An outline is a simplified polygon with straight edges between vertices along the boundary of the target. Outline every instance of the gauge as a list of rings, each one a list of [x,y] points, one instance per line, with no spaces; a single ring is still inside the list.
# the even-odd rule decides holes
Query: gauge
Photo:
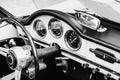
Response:
[[[34,28],[37,33],[40,37],[45,37],[46,33],[47,33],[44,23],[40,20],[39,19],[35,21],[34,24]]]
[[[63,29],[61,21],[55,18],[51,18],[53,19],[50,19],[48,26],[48,28],[51,34],[56,38],[60,38],[61,37],[63,33]]]
[[[68,30],[65,35],[65,41],[68,47],[73,50],[78,50],[81,46],[81,41],[80,37],[76,32],[72,30]]]

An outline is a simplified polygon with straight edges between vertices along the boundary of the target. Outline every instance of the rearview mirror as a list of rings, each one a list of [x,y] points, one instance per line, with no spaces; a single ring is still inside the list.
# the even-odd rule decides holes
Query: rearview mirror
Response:
[[[96,30],[99,28],[100,24],[100,20],[97,18],[87,13],[83,12],[78,12],[77,15],[77,17],[80,23],[81,24],[91,29]]]

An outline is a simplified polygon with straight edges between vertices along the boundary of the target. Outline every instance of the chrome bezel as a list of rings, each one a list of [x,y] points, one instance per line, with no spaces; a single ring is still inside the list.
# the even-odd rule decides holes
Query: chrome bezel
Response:
[[[81,47],[82,44],[80,36],[73,30],[69,30],[65,33],[64,38],[64,40],[66,45],[70,50],[74,51],[78,51]],[[76,33],[80,40],[79,47],[78,48],[74,48],[71,46],[70,45],[67,40],[68,33],[71,31],[74,31]]]
[[[34,21],[33,25],[34,29],[37,34],[38,35],[40,36],[38,37],[45,38],[47,34],[47,30],[43,21],[39,19],[38,19]],[[37,23],[40,22],[41,22],[44,27],[46,32],[45,33],[43,36],[40,35],[36,28],[37,27]]]

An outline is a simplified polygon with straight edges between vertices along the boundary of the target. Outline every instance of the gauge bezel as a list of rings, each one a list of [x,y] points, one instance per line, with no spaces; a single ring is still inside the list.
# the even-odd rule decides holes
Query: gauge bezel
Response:
[[[73,30],[69,30],[65,33],[64,38],[64,40],[66,45],[69,49],[73,51],[77,51],[81,48],[82,44],[82,42],[80,36]],[[79,38],[80,41],[79,46],[78,48],[74,48],[71,46],[70,45],[68,42],[67,37],[69,32],[70,33],[72,31],[74,31]]]
[[[38,35],[40,36],[38,37],[45,38],[47,34],[47,30],[43,21],[39,19],[38,19],[34,21],[33,25],[34,29],[37,34]],[[44,36],[41,36],[37,30],[36,28],[38,27],[36,26],[39,21],[41,22],[44,27],[46,32],[45,32]]]
[[[64,30],[63,32],[63,28],[61,20],[60,20],[56,18],[51,18],[49,21],[48,25],[48,29],[50,33],[53,37],[57,39],[62,37]],[[51,22],[55,22],[56,21],[60,22],[61,26],[62,31],[61,29],[61,35],[57,36],[57,35],[54,34],[56,33],[53,33],[51,25]]]

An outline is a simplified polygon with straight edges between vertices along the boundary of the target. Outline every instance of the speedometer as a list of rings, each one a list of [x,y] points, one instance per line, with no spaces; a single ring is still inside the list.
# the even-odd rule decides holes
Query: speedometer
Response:
[[[44,23],[39,19],[35,21],[34,24],[34,28],[37,33],[40,37],[45,37],[46,33],[47,33]]]
[[[65,35],[65,42],[70,49],[75,50],[76,50],[80,49],[81,45],[81,41],[80,37],[76,32],[72,30],[68,30]]]
[[[51,18],[53,19],[50,19],[48,26],[48,28],[50,32],[53,36],[53,37],[58,38],[60,38],[62,36],[63,32],[63,28],[62,24],[60,20],[56,18]]]

